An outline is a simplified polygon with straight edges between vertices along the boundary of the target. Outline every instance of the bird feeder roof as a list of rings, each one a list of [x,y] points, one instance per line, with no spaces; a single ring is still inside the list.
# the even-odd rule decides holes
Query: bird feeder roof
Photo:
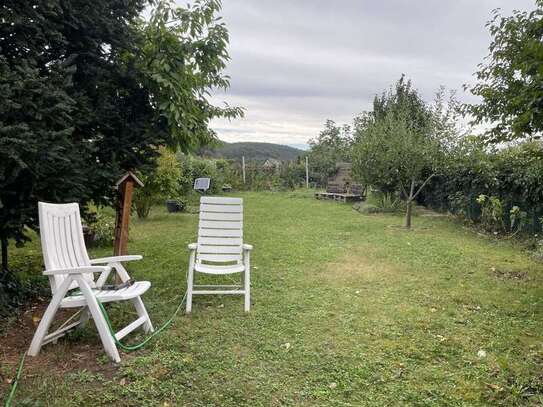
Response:
[[[144,186],[143,182],[133,173],[133,172],[129,171],[123,175],[116,183],[116,187],[118,187],[125,182],[130,181],[131,181],[135,184],[140,187]]]

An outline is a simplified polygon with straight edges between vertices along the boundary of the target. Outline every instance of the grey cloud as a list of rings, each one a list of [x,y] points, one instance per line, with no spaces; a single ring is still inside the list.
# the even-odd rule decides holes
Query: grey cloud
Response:
[[[357,0],[328,1],[320,0],[258,0],[223,0],[223,17],[230,31],[230,60],[227,71],[231,78],[231,89],[225,94],[217,94],[214,99],[244,106],[247,110],[246,119],[230,121],[214,121],[213,126],[220,137],[229,141],[242,140],[266,141],[286,143],[305,143],[307,139],[316,135],[325,119],[330,118],[340,122],[349,122],[355,114],[370,107],[373,97],[387,88],[405,72],[428,101],[440,85],[459,90],[458,96],[463,100],[473,100],[471,96],[460,91],[462,84],[472,81],[472,74],[487,53],[490,38],[484,23],[490,19],[492,9],[501,7],[506,15],[514,8],[533,9],[533,0],[385,0],[381,1]]]

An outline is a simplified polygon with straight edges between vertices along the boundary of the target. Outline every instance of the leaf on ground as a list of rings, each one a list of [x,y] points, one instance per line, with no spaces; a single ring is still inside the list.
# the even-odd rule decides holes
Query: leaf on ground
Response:
[[[494,391],[499,392],[503,391],[503,387],[500,386],[496,384],[486,383],[485,383],[487,387],[488,387]]]

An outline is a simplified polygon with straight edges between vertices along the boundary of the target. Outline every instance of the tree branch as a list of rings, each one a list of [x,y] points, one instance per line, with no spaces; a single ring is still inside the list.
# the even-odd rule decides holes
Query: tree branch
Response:
[[[401,191],[405,196],[408,201],[409,197],[402,183],[400,181],[399,186],[400,184]]]
[[[410,201],[414,199],[415,195],[414,197],[413,193],[415,186],[415,177],[413,176],[411,180],[411,184],[410,188],[409,199]]]
[[[419,189],[417,191],[413,197],[413,199],[415,199],[424,187],[435,175],[436,174],[431,174],[423,183]]]

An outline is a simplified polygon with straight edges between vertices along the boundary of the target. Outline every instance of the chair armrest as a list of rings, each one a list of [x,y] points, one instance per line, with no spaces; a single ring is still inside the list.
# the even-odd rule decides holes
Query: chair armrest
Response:
[[[106,272],[111,271],[111,267],[107,266],[84,266],[82,267],[77,267],[65,269],[59,269],[47,270],[42,273],[45,275],[50,275],[71,274],[78,274],[102,272]]]
[[[197,248],[197,243],[191,243],[189,244],[188,245],[188,249],[192,251],[196,250]]]
[[[90,260],[91,265],[92,264],[97,264],[116,263],[140,260],[144,257],[140,255],[120,255],[122,256],[117,256],[101,258]]]
[[[253,245],[247,244],[243,244],[243,250],[248,251],[252,251],[253,249]]]

